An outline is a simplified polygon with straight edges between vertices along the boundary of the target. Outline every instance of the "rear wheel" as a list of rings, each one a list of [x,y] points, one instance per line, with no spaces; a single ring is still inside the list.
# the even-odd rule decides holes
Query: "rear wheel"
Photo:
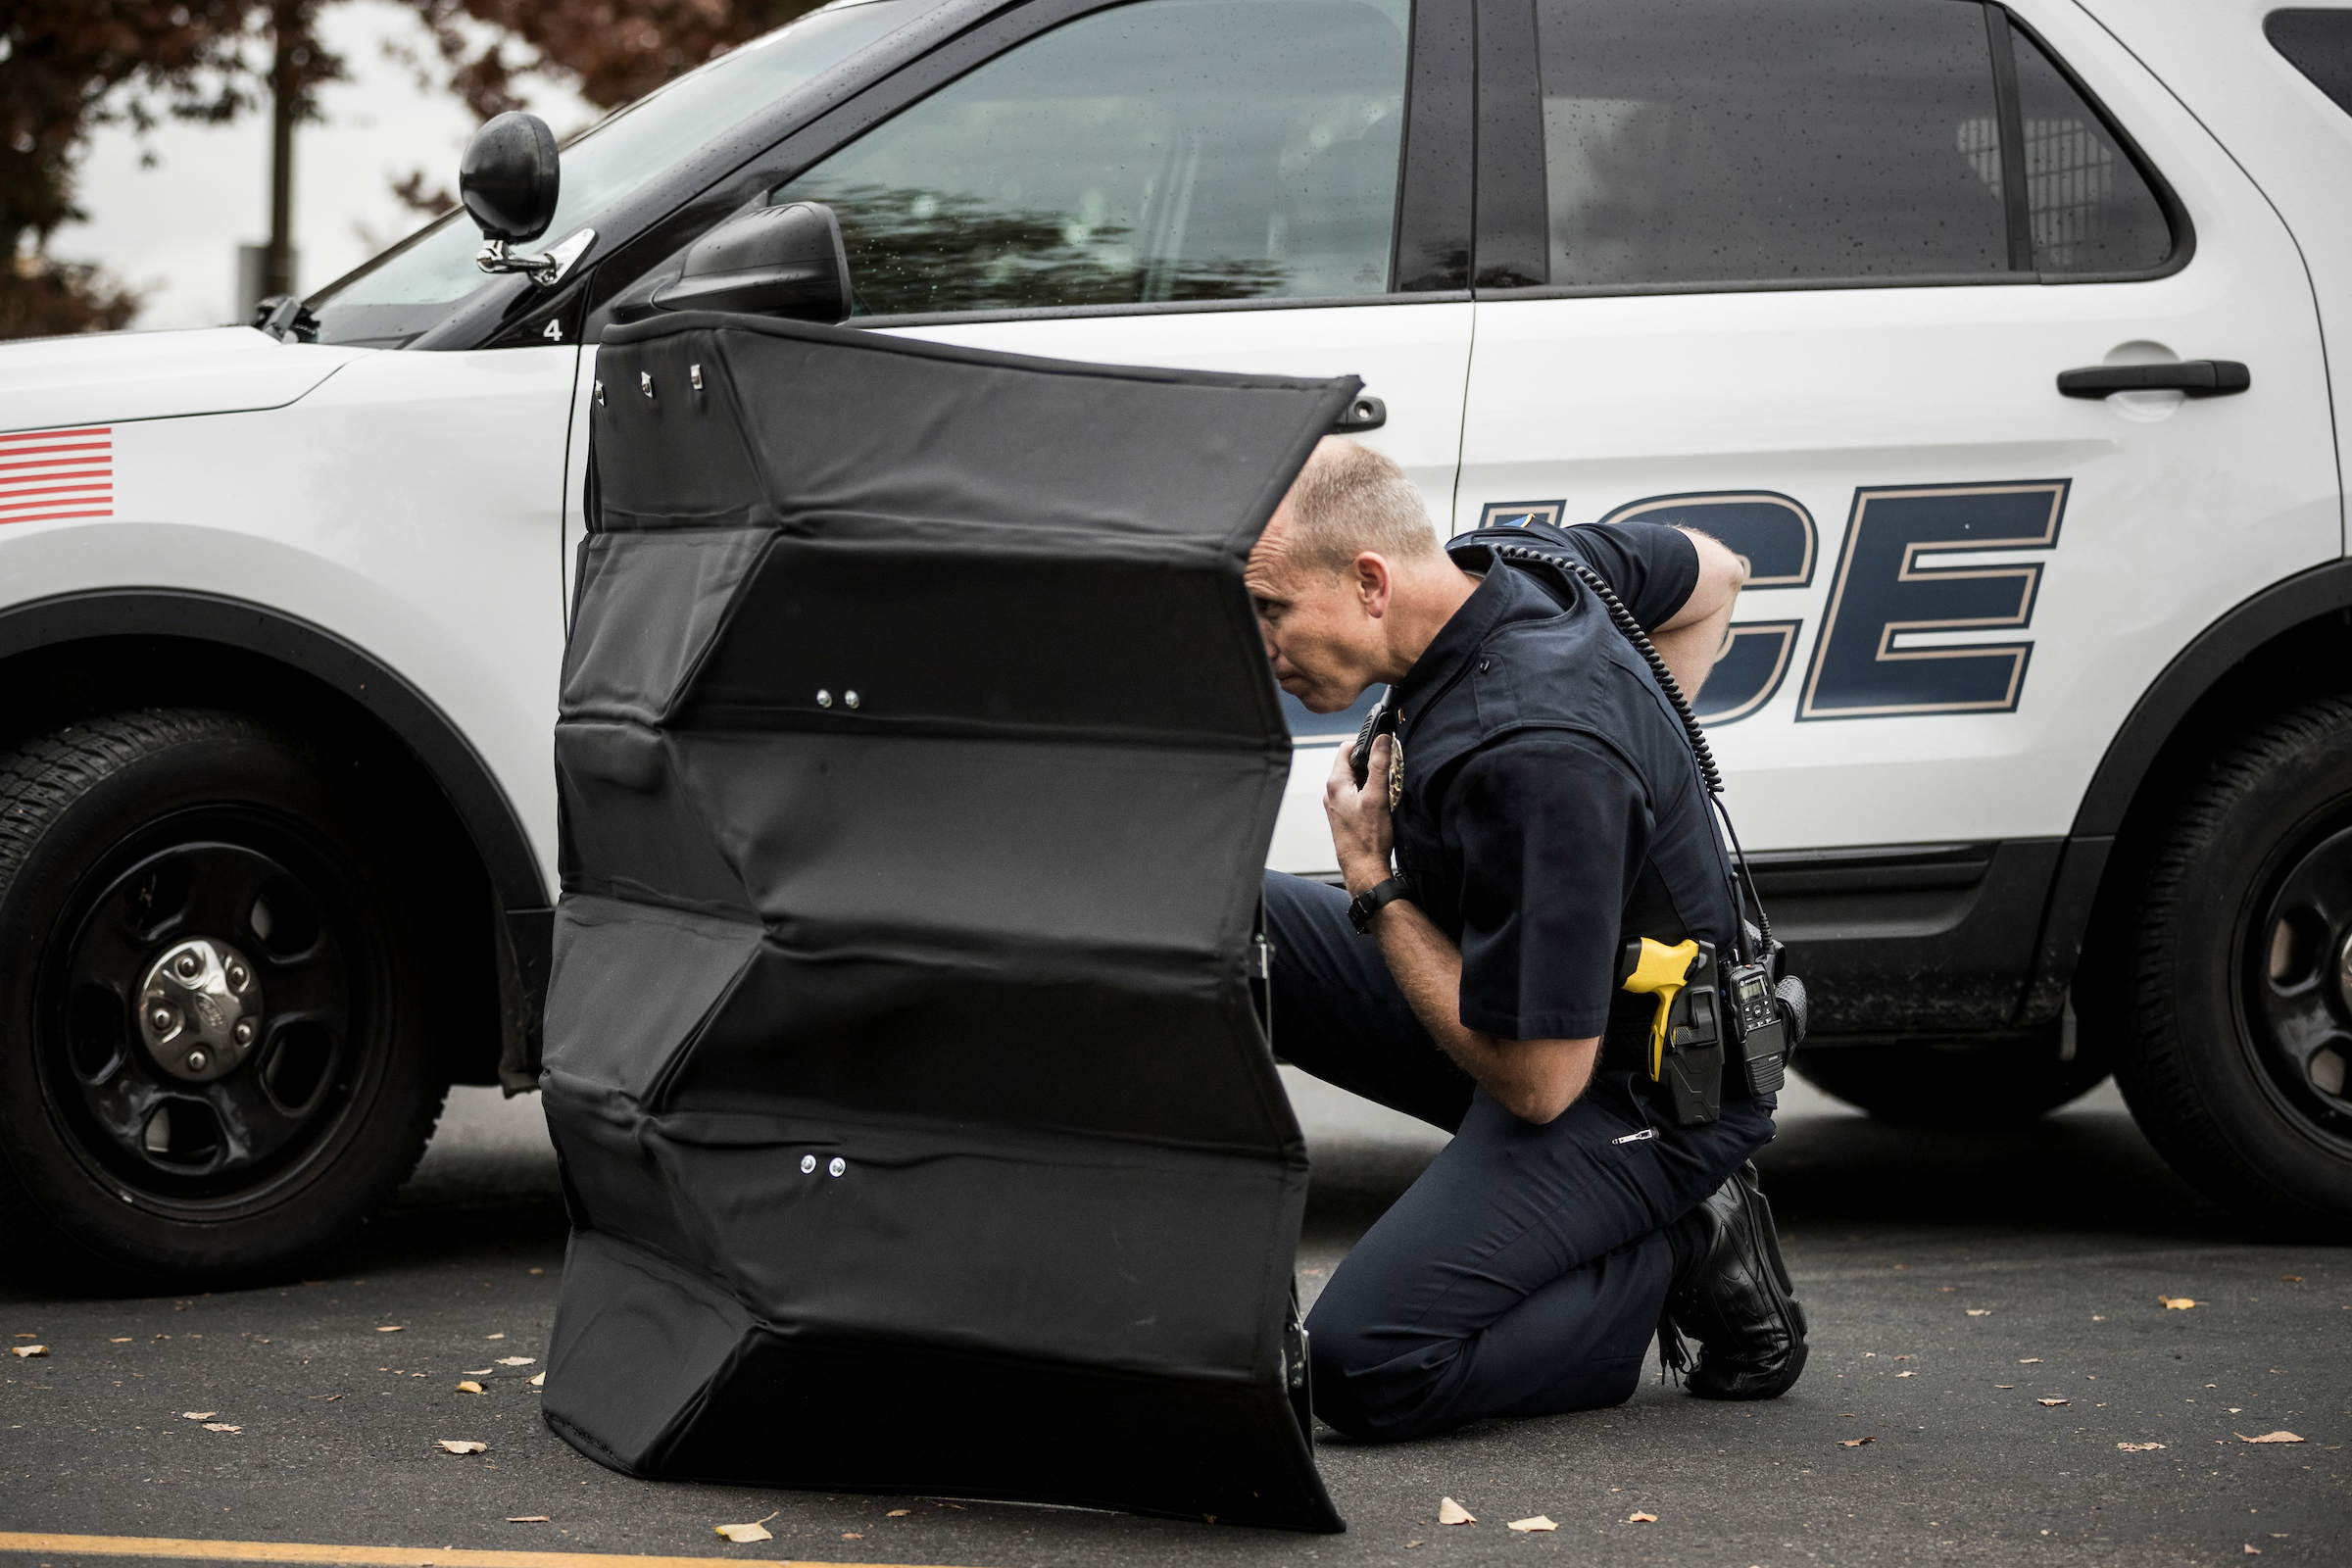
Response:
[[[341,1237],[391,1192],[419,1157],[448,1080],[423,1033],[422,993],[401,862],[349,780],[299,739],[240,714],[179,710],[119,714],[71,727],[0,758],[0,1204],[18,1268],[77,1261],[186,1283],[283,1269]]]
[[[2067,1058],[2055,1029],[2030,1036],[1834,1047],[1809,1046],[1795,1054],[1790,1065],[1815,1086],[1886,1121],[1913,1126],[1965,1127],[2012,1125],[2031,1121],[2082,1096],[2109,1076],[2106,1063],[2082,1051]]]
[[[2352,702],[2327,698],[2286,710],[2226,749],[2187,794],[2147,857],[2132,945],[2117,965],[2132,1037],[2118,1061],[2118,1081],[2142,1129],[2177,1171],[2209,1196],[2254,1220],[2345,1230],[2352,1221]]]

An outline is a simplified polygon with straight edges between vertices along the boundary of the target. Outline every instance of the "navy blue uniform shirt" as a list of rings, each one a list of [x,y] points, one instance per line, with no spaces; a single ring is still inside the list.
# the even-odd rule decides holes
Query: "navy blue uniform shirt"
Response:
[[[1561,569],[1495,561],[1481,541],[1501,538],[1574,555],[1602,577],[1646,630],[1680,611],[1697,582],[1697,551],[1678,528],[1639,523],[1467,534],[1447,546],[1455,562],[1486,576],[1392,693],[1404,759],[1402,796],[1395,815],[1398,866],[1412,876],[1415,902],[1461,949],[1460,1019],[1465,1026],[1509,1039],[1580,1039],[1645,1032],[1653,1002],[1619,991],[1620,947],[1629,937],[1712,941],[1729,963],[1737,918],[1730,868],[1686,734],[1653,676],[1593,593]]]

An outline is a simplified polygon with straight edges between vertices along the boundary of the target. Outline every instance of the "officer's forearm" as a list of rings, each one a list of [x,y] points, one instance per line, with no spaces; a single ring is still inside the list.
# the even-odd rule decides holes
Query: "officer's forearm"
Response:
[[[1375,915],[1374,930],[1387,963],[1417,1016],[1446,1053],[1499,1102],[1524,1120],[1541,1125],[1557,1117],[1587,1088],[1597,1053],[1598,1040],[1506,1040],[1464,1026],[1459,1019],[1460,951],[1417,906],[1400,899],[1387,905]]]
[[[1723,647],[1732,612],[1728,602],[1718,613],[1679,628],[1652,632],[1652,643],[1688,701],[1695,701]]]
[[[1735,603],[1747,575],[1746,562],[1712,537],[1694,529],[1685,528],[1697,554],[1697,579],[1684,606],[1661,625],[1651,628],[1650,639],[1687,699],[1694,700],[1724,648]]]

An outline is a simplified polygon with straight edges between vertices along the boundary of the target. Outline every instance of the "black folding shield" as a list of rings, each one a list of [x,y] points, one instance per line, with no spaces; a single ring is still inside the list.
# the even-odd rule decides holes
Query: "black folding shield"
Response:
[[[1307,1166],[1263,1027],[1258,878],[1289,764],[1289,742],[1240,578],[1248,547],[1357,383],[1136,369],[1024,359],[754,318],[682,314],[609,333],[599,354],[592,443],[602,495],[583,560],[557,731],[564,864],[542,1085],[575,1224],[545,1390],[547,1419],[582,1451],[627,1473],[808,1487],[1017,1497],[1315,1530],[1342,1528],[1313,1466],[1292,1272]]]

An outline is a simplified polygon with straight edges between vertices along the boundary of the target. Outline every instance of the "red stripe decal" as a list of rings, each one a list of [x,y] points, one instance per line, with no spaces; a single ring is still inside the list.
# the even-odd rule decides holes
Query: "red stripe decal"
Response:
[[[0,458],[18,460],[0,464],[0,524],[27,521],[112,516],[112,427],[84,427],[0,434]],[[110,439],[75,440],[84,436]]]

